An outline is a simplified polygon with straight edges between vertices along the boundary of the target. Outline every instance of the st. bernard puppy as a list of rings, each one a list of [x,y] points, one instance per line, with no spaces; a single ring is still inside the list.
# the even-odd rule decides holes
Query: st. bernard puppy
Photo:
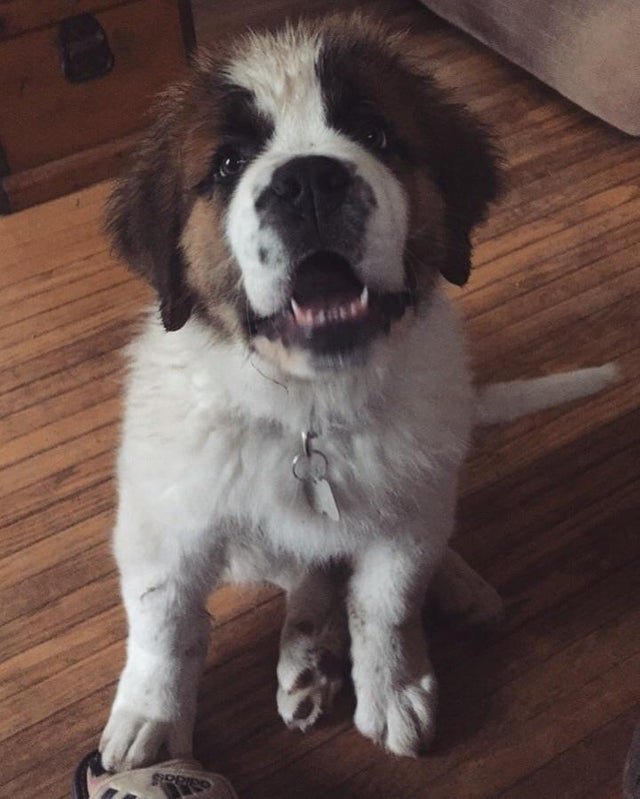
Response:
[[[357,700],[355,723],[362,733],[398,755],[416,755],[432,738],[437,690],[421,622],[421,607],[430,583],[446,607],[484,617],[499,612],[496,594],[447,545],[454,523],[458,469],[467,451],[475,420],[489,422],[596,390],[612,376],[612,369],[588,370],[523,386],[496,386],[477,394],[472,386],[462,334],[440,286],[442,278],[462,286],[470,274],[471,232],[499,190],[499,169],[487,134],[471,113],[449,101],[428,75],[405,58],[401,40],[360,15],[290,26],[275,35],[249,35],[224,55],[200,55],[187,80],[164,93],[155,122],[109,202],[108,228],[119,253],[158,293],[160,313],[152,313],[129,352],[131,362],[119,465],[119,504],[114,543],[129,624],[127,660],[100,747],[105,767],[120,770],[191,752],[197,689],[208,640],[207,595],[222,581],[270,581],[286,589],[288,600],[278,668],[278,709],[287,726],[305,730],[329,709],[350,655]]]

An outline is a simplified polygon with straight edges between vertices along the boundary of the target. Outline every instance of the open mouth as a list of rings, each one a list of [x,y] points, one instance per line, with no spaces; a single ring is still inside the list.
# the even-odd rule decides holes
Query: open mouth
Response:
[[[354,273],[347,261],[339,256],[324,252],[319,252],[303,260],[296,270],[293,281],[290,305],[294,320],[298,326],[318,329],[348,321],[364,320],[369,313],[369,292]]]
[[[375,291],[364,285],[346,259],[332,252],[322,251],[308,256],[298,265],[293,276],[289,304],[273,316],[252,319],[255,333],[264,335],[272,340],[281,339],[285,346],[300,346],[326,355],[343,354],[365,345],[377,334],[389,331],[391,322],[402,317],[410,301],[409,292],[383,293]]]

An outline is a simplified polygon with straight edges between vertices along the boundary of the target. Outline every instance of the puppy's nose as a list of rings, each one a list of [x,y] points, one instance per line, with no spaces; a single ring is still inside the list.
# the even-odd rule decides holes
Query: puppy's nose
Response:
[[[288,161],[274,172],[270,186],[271,192],[283,203],[293,208],[302,215],[317,219],[323,214],[338,206],[344,198],[351,179],[350,173],[340,161],[324,156],[301,156]]]

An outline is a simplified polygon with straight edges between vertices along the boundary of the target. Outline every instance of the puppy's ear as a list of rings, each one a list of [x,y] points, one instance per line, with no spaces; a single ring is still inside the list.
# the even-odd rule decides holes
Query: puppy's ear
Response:
[[[444,259],[441,271],[445,278],[456,285],[467,283],[471,268],[471,233],[474,227],[485,218],[489,205],[499,194],[502,182],[502,172],[498,155],[487,130],[468,109],[448,101],[427,77],[424,86],[426,94],[424,120],[428,164],[431,174],[445,201]]]
[[[185,324],[192,310],[192,299],[184,281],[184,268],[180,240],[184,214],[179,152],[173,134],[173,119],[171,114],[161,111],[157,120],[133,154],[129,171],[120,179],[108,201],[107,207],[106,228],[116,250],[132,271],[145,277],[157,292],[162,320],[166,331],[177,330]]]

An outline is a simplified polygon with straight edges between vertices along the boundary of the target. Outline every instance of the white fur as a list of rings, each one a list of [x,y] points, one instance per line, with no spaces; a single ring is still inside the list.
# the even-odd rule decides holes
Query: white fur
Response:
[[[485,425],[514,420],[521,416],[594,394],[619,380],[619,369],[615,364],[610,363],[599,367],[581,369],[530,380],[511,381],[506,383],[498,383],[483,387],[478,393],[476,408],[476,419],[478,424]]]
[[[454,471],[466,452],[471,424],[472,396],[461,337],[444,297],[437,293],[421,317],[394,328],[391,345],[379,348],[370,367],[329,376],[321,382],[292,380],[285,385],[271,365],[239,347],[216,344],[206,327],[193,319],[180,331],[167,335],[153,318],[132,348],[132,365],[119,467],[123,521],[144,514],[152,524],[187,529],[175,544],[184,546],[186,532],[207,533],[214,519],[247,521],[253,527],[267,523],[274,545],[306,558],[325,558],[351,551],[373,534],[380,535],[380,519],[396,520],[427,502],[425,476],[439,479],[443,467]],[[314,426],[320,434],[317,445],[326,454],[343,519],[338,525],[309,514],[300,484],[291,475],[291,461],[300,449],[300,433]]]

